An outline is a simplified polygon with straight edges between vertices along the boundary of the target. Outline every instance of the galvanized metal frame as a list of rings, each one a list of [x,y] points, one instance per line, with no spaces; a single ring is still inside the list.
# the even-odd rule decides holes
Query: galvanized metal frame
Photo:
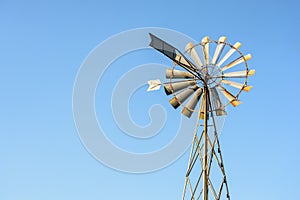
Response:
[[[198,118],[194,134],[187,170],[185,178],[185,182],[183,191],[182,196],[182,200],[186,200],[189,199],[193,200],[197,200],[203,197],[203,200],[209,200],[209,191],[211,191],[214,200],[220,200],[222,193],[225,188],[226,192],[226,198],[230,200],[230,196],[222,155],[216,126],[214,113],[209,111],[212,109],[212,105],[208,88],[205,85],[204,89],[204,93],[202,98],[204,99],[205,110],[204,119],[200,119],[200,110],[198,113]],[[210,179],[210,175],[212,164],[213,158],[219,166],[221,174],[223,180],[218,189],[213,185],[213,181]],[[197,179],[195,186],[193,186],[190,180],[190,176],[191,172],[194,168],[196,162],[200,162],[202,168],[200,173]],[[214,137],[211,139],[208,134],[208,126],[214,126]],[[203,127],[202,133],[198,136],[199,127]],[[211,117],[212,121],[212,124],[208,124],[208,117]],[[200,191],[199,184],[202,179],[203,185]],[[188,190],[190,195],[187,195]],[[217,147],[217,153],[215,150]]]

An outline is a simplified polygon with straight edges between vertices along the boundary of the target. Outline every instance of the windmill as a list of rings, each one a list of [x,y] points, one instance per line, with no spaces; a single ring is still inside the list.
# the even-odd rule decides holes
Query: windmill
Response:
[[[210,40],[208,36],[204,37],[200,44],[187,43],[184,54],[165,41],[150,33],[151,43],[149,45],[166,56],[174,62],[174,67],[166,69],[166,77],[168,81],[163,83],[159,80],[152,80],[148,81],[149,86],[148,91],[158,90],[163,84],[166,95],[173,95],[169,102],[176,109],[181,106],[183,115],[190,118],[194,112],[198,114],[198,116],[191,148],[187,171],[185,177],[185,182],[182,196],[182,200],[188,199],[195,200],[202,198],[204,200],[212,199],[217,200],[224,198],[230,199],[229,191],[219,139],[219,130],[217,120],[227,115],[225,107],[231,104],[235,107],[242,103],[238,98],[242,91],[248,92],[252,87],[247,84],[248,76],[253,76],[256,70],[249,70],[247,62],[251,57],[251,54],[243,55],[239,49],[242,43],[237,42],[233,45],[226,42],[226,37],[222,36],[217,40]],[[209,53],[214,50],[213,54]]]

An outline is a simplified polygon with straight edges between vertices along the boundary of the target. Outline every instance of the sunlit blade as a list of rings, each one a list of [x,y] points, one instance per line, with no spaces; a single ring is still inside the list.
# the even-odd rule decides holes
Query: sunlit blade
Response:
[[[242,56],[240,57],[228,64],[222,68],[221,67],[221,71],[224,71],[229,69],[239,64],[244,62],[246,59],[246,61],[251,59],[251,54],[246,54],[248,55]]]
[[[187,44],[186,49],[187,53],[189,54],[192,59],[196,64],[198,68],[202,68],[201,67],[203,64],[199,56],[198,55],[198,54],[193,46],[193,45],[191,42]]]
[[[176,54],[175,61],[178,61],[174,63],[176,64],[178,62],[188,66],[190,65],[188,61],[183,57],[178,54]]]
[[[182,112],[182,114],[190,118],[198,102],[199,101],[202,94],[202,88],[198,88],[194,94],[183,109]]]
[[[181,90],[189,86],[195,85],[196,83],[193,79],[192,81],[188,81],[178,82],[166,84],[165,85],[164,87],[165,91],[166,94],[169,95],[176,92]]]
[[[154,80],[149,80],[148,82],[149,86],[147,90],[148,91],[152,91],[161,89],[160,88],[162,83],[160,83],[162,82],[158,79]]]
[[[205,62],[205,64],[209,64],[209,37],[207,36],[202,39],[203,49],[204,56]]]
[[[255,70],[252,70],[248,71],[248,75],[246,70],[242,71],[232,72],[225,73],[221,76],[224,78],[243,78],[249,76],[253,76],[255,72]]]
[[[231,48],[225,55],[217,65],[219,67],[233,54],[236,50],[237,49],[241,46],[241,43],[237,42],[236,42],[233,47],[235,48]]]
[[[255,70],[252,70],[248,71],[248,76],[253,76],[255,74]]]
[[[233,95],[229,92],[223,87],[219,85],[218,84],[218,88],[224,95],[234,107],[235,107],[240,104],[242,103]]]
[[[189,72],[185,71],[178,70],[174,70],[171,68],[167,68],[166,71],[166,78],[178,79],[179,78],[194,78],[195,76]]]
[[[219,38],[217,47],[216,48],[214,55],[212,59],[211,64],[215,64],[218,60],[220,56],[221,55],[223,50],[225,46],[226,37],[224,36],[223,36]]]
[[[213,102],[212,100],[214,108],[214,109],[216,113],[217,116],[223,116],[227,114],[225,110],[225,106],[223,104],[215,87],[213,88],[210,89],[211,94],[210,92]]]
[[[241,90],[241,89],[247,92],[251,90],[250,89],[253,87],[251,86],[249,86],[239,83],[227,80],[221,80],[222,83],[233,87],[237,88]]]
[[[186,89],[179,93],[169,101],[170,103],[175,109],[179,107],[180,103],[181,104],[196,91],[199,87],[196,85],[194,85],[194,86],[186,88]]]

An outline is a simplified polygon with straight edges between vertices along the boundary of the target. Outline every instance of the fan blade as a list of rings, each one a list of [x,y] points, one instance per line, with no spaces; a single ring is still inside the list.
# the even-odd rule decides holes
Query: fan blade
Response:
[[[249,86],[239,83],[227,80],[221,80],[222,83],[233,87],[237,88],[241,90],[241,89],[247,92],[249,92],[252,87],[253,86]]]
[[[248,76],[253,76],[255,74],[255,70],[249,70],[248,72]]]
[[[176,109],[189,97],[199,88],[197,85],[193,85],[195,86],[189,87],[187,88],[175,96],[169,101],[172,106]]]
[[[215,111],[217,116],[223,116],[227,114],[225,110],[225,106],[223,104],[215,87],[210,89],[213,102],[214,108]]]
[[[181,90],[189,86],[195,85],[197,83],[194,80],[190,81],[176,82],[167,84],[164,86],[165,92],[168,96],[169,95],[176,92]]]
[[[251,54],[246,54],[248,55],[242,56],[240,57],[228,64],[222,68],[221,67],[221,71],[224,71],[233,67],[239,64],[244,62],[246,59],[246,61],[251,59]]]
[[[217,47],[216,48],[214,55],[211,62],[212,64],[216,64],[216,63],[218,60],[220,56],[221,55],[223,50],[225,46],[226,37],[224,36],[223,36],[219,38]]]
[[[205,62],[205,64],[209,64],[209,37],[207,36],[202,39],[203,49],[204,56]]]
[[[162,40],[154,35],[150,33],[149,33],[151,40],[150,44],[149,45],[158,51],[162,53],[169,58],[182,67],[188,71],[189,71],[192,73],[196,73],[197,71],[196,67],[184,57],[184,55],[177,49],[166,42]],[[179,53],[181,55],[178,57]]]
[[[202,88],[198,88],[194,94],[183,109],[182,112],[182,114],[190,118],[198,102],[199,101],[203,91],[202,92]]]
[[[192,59],[196,64],[199,69],[201,68],[203,64],[194,47],[192,43],[191,42],[187,44],[186,49],[187,53],[189,54]]]
[[[255,70],[252,70],[248,71],[248,75],[246,70],[242,71],[232,72],[225,73],[221,76],[224,78],[244,78],[248,76],[253,76],[255,72]]]
[[[233,54],[236,50],[237,49],[241,46],[241,43],[237,42],[236,42],[233,47],[235,48],[231,48],[225,55],[217,65],[219,67]]]
[[[148,91],[152,91],[161,89],[160,88],[162,83],[160,83],[162,82],[158,79],[154,80],[149,80],[148,82],[149,86],[147,90]]]
[[[185,78],[194,78],[195,76],[189,72],[178,70],[174,70],[171,68],[167,68],[166,71],[166,78],[172,79]]]
[[[180,63],[186,65],[184,66],[189,66],[190,65],[188,61],[183,57],[178,54],[177,53],[175,59],[174,63],[176,64]]]
[[[240,101],[233,95],[223,87],[219,85],[217,86],[218,88],[224,95],[235,108],[236,106],[241,104],[241,101]]]

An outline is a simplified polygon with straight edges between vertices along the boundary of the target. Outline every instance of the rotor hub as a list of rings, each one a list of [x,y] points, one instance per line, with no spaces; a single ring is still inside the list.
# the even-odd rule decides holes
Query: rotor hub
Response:
[[[210,88],[216,87],[220,82],[221,81],[220,77],[222,76],[222,73],[220,69],[217,65],[213,64],[204,64],[199,71],[203,78],[207,86]]]

